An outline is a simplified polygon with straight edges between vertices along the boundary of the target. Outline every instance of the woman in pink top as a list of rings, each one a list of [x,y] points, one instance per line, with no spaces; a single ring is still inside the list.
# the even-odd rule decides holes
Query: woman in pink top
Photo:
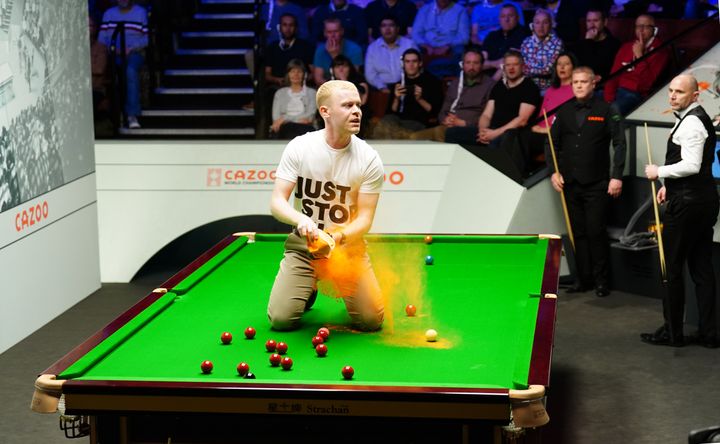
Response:
[[[543,110],[548,113],[548,121],[552,126],[555,116],[549,112],[573,97],[572,87],[571,82],[573,69],[578,66],[578,62],[575,56],[569,52],[563,52],[558,57],[554,63],[552,81],[551,86],[546,90],[543,101],[537,116],[542,120],[531,128],[533,132],[541,134],[547,134],[547,128],[544,121]]]

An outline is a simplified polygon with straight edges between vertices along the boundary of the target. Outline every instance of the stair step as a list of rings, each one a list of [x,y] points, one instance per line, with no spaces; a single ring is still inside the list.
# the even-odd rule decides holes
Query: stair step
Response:
[[[249,69],[245,68],[237,69],[223,69],[220,68],[216,69],[167,69],[163,72],[165,76],[243,76],[250,75]]]
[[[245,31],[190,31],[188,32],[182,32],[181,36],[185,38],[232,38],[253,37],[255,32]]]
[[[241,49],[237,48],[231,49],[187,49],[179,48],[174,52],[178,55],[202,56],[223,55],[243,55],[249,51],[249,49]]]
[[[253,4],[255,0],[201,0],[201,4],[205,5],[208,4]]]
[[[254,128],[166,128],[142,128],[136,129],[120,128],[119,132],[124,135],[141,136],[204,136],[252,136],[256,133]]]
[[[141,116],[144,117],[174,117],[181,116],[185,117],[190,116],[198,117],[217,116],[244,117],[254,115],[254,110],[234,109],[154,109],[150,110],[143,110]]]
[[[224,95],[240,95],[253,94],[254,92],[253,88],[166,88],[160,87],[155,89],[154,93],[159,94],[188,95],[201,95],[205,94]]]
[[[253,19],[253,14],[247,13],[196,13],[194,16],[195,19],[200,20],[248,20]]]
[[[230,67],[241,68],[246,68],[245,55],[210,55],[206,54],[202,55],[194,54],[174,54],[171,58],[167,66],[174,69],[213,69],[217,68],[222,69]]]

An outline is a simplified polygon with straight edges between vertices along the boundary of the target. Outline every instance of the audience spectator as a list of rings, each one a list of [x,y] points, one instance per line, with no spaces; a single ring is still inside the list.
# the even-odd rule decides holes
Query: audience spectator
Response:
[[[609,103],[614,102],[620,113],[625,116],[645,98],[649,93],[669,61],[669,56],[666,50],[661,50],[651,55],[639,63],[629,68],[624,68],[646,54],[655,50],[662,43],[656,36],[658,29],[655,25],[654,17],[647,15],[641,15],[635,21],[635,37],[633,41],[624,43],[620,48],[615,58],[612,69],[613,76],[606,82],[604,90],[604,99]]]
[[[281,139],[290,139],[316,129],[315,124],[316,102],[316,90],[306,86],[307,69],[305,64],[299,59],[293,59],[287,65],[285,82],[288,86],[279,89],[273,99],[271,133]]]
[[[548,129],[545,123],[543,111],[547,114],[548,120],[551,126],[554,120],[554,113],[550,112],[572,98],[573,98],[572,83],[572,73],[575,68],[579,66],[578,61],[574,54],[567,52],[563,52],[558,57],[554,65],[551,85],[546,91],[541,105],[538,111],[537,118],[541,120],[531,128],[533,132],[541,134],[547,134]]]
[[[412,48],[405,51],[402,56],[402,75],[400,80],[392,86],[389,99],[387,112],[375,127],[374,138],[383,139],[409,139],[411,133],[428,127],[439,111],[442,101],[442,84],[436,77],[422,69],[422,57],[418,49]]]
[[[680,18],[684,15],[685,9],[685,2],[677,0],[633,0],[623,3],[622,8],[618,8],[619,15],[630,18],[639,16],[645,14],[651,15],[658,18],[664,18],[675,19]]]
[[[592,9],[586,13],[586,29],[585,38],[576,44],[574,53],[578,55],[580,65],[590,67],[603,81],[609,77],[614,59],[620,47],[620,43],[618,39],[613,36],[607,26],[607,18],[604,12],[600,10]]]
[[[288,0],[271,0],[263,4],[263,10],[262,17],[266,18],[267,42],[279,41],[282,37],[281,28],[281,20],[283,16],[287,14],[291,15],[295,18],[296,30],[296,36],[304,40],[310,40],[310,35],[307,20],[306,12],[302,7]]]
[[[553,30],[554,25],[552,14],[547,10],[539,8],[536,11],[531,25],[532,35],[526,38],[521,45],[521,52],[524,59],[524,74],[533,80],[540,89],[542,94],[549,87],[552,74],[553,65],[557,57],[563,50],[563,43],[555,34]]]
[[[580,38],[580,28],[579,23],[581,19],[585,18],[587,13],[591,9],[608,12],[613,4],[613,0],[575,0],[567,1],[559,1],[554,12],[555,26],[555,31],[559,38],[567,45],[577,42]]]
[[[94,18],[90,15],[89,20],[90,54],[91,58],[92,89],[93,103],[93,109],[96,113],[101,110],[107,111],[108,106],[107,95],[107,89],[109,82],[107,67],[108,59],[108,52],[106,46],[97,41],[98,29]]]
[[[398,25],[400,35],[409,36],[412,30],[412,25],[417,13],[417,7],[411,0],[374,0],[365,7],[365,16],[368,27],[369,37],[371,42],[380,37],[382,33],[381,28],[382,21],[386,16],[391,15],[395,17]]]
[[[503,69],[503,81],[496,83],[492,90],[487,104],[479,121],[479,130],[476,137],[478,143],[505,150],[521,172],[525,173],[528,165],[529,157],[528,145],[526,139],[529,133],[518,131],[527,125],[530,119],[534,114],[540,99],[540,91],[536,84],[531,80],[523,75],[524,71],[522,54],[515,51],[509,51],[504,58]]]
[[[520,24],[524,26],[526,22],[522,13],[522,6],[518,3],[514,1],[496,0],[486,0],[477,2],[473,8],[471,16],[471,42],[479,45],[483,44],[487,35],[491,32],[499,29],[498,17],[501,13],[502,9],[512,6],[517,13],[517,18]]]
[[[364,70],[368,83],[375,88],[384,92],[389,92],[389,85],[400,81],[402,70],[402,55],[408,48],[417,48],[413,41],[408,38],[399,35],[399,30],[397,19],[391,15],[387,15],[382,20],[380,25],[382,38],[376,40],[371,43],[368,48],[365,60]]]
[[[426,69],[438,77],[457,75],[457,65],[461,58],[464,46],[468,43],[470,31],[469,17],[465,7],[451,0],[434,0],[420,8],[413,24],[413,40],[422,50],[428,62]]]
[[[331,64],[330,69],[331,80],[343,80],[351,82],[357,87],[361,100],[361,104],[364,106],[367,102],[369,91],[369,85],[363,76],[353,64],[349,58],[341,54],[334,58]]]
[[[446,140],[446,131],[457,128],[471,127],[477,123],[488,100],[488,96],[493,86],[494,82],[491,78],[483,74],[482,67],[484,62],[482,52],[478,46],[470,46],[464,51],[460,77],[451,81],[438,118],[440,125],[417,132],[412,134],[411,139],[428,139],[442,142]]]
[[[266,84],[273,90],[285,85],[288,63],[294,59],[300,59],[307,67],[312,63],[314,54],[314,45],[308,41],[298,37],[297,32],[297,21],[295,16],[290,13],[285,13],[280,18],[280,31],[281,39],[269,43],[263,52],[265,65],[264,70]]]
[[[326,4],[322,4],[317,7],[312,18],[312,36],[319,42],[326,38],[324,24],[325,20],[331,17],[335,17],[339,19],[345,32],[345,38],[351,40],[359,45],[363,48],[367,46],[368,30],[364,11],[356,5],[348,3],[347,0],[331,0]]]
[[[686,19],[703,19],[716,12],[718,8],[717,0],[687,0],[685,6],[683,18]]]
[[[504,55],[511,49],[519,51],[523,42],[532,33],[524,26],[520,26],[519,21],[522,10],[511,4],[503,4],[500,9],[499,14],[499,19],[500,29],[490,32],[486,37],[482,47],[485,60],[483,68],[487,70],[492,69],[496,70],[493,77],[496,81],[500,79],[502,75],[502,70],[501,66]]]
[[[339,18],[332,17],[325,20],[325,29],[324,33],[326,40],[325,44],[319,44],[316,49],[313,63],[314,67],[314,71],[313,75],[316,86],[319,86],[330,78],[330,73],[329,69],[332,62],[335,57],[341,54],[349,58],[357,70],[363,64],[362,52],[362,48],[354,42],[344,38],[344,28]]]
[[[125,34],[125,54],[120,53],[121,49],[118,39],[115,56],[117,65],[121,67],[124,65],[126,86],[125,111],[128,127],[132,129],[141,128],[137,118],[141,114],[140,91],[140,70],[144,64],[144,51],[148,44],[147,12],[143,7],[133,4],[133,0],[117,0],[117,6],[108,9],[104,14],[100,32],[98,36],[98,41],[107,47],[111,46],[112,35],[120,24],[124,24]]]

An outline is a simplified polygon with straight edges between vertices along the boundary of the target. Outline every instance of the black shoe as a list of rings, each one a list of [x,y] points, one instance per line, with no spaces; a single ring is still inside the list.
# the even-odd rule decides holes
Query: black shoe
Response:
[[[306,303],[305,310],[305,311],[309,311],[314,304],[317,298],[317,289],[313,291]]]
[[[604,285],[597,285],[595,288],[595,292],[597,297],[605,297],[609,295],[610,291],[608,287]]]
[[[694,344],[713,349],[720,347],[720,341],[715,337],[706,336],[698,334],[695,334],[688,337],[687,339],[689,344]]]
[[[580,284],[573,284],[573,285],[569,287],[564,291],[569,294],[578,293],[583,293],[587,291],[588,291],[588,287],[585,286]]]
[[[660,345],[676,347],[680,347],[684,346],[684,340],[682,336],[677,337],[672,337],[664,326],[658,329],[655,333],[643,333],[640,335],[641,341],[651,345]]]

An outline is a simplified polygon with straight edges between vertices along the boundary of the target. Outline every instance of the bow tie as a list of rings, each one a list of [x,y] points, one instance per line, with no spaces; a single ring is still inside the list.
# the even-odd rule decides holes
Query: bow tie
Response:
[[[578,109],[586,108],[589,109],[593,106],[591,104],[589,101],[585,102],[578,102],[580,101],[576,102],[575,107]]]

